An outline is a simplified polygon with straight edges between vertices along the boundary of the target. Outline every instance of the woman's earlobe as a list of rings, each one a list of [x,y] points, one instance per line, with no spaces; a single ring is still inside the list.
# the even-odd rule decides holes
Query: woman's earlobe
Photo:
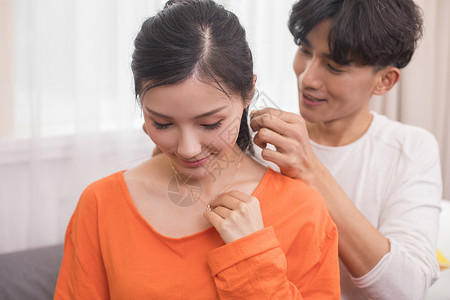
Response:
[[[256,88],[257,75],[255,73],[253,76],[253,85],[251,93],[251,98],[245,100],[245,104],[244,108],[247,108],[251,105],[252,101],[253,103],[256,96],[256,99],[259,95],[259,91]]]
[[[148,135],[148,133],[146,129],[145,122],[142,126],[142,128],[146,135]]]
[[[258,92],[256,88],[257,75],[255,73],[253,76],[253,81],[252,94],[252,98],[254,98],[255,91],[256,92]]]

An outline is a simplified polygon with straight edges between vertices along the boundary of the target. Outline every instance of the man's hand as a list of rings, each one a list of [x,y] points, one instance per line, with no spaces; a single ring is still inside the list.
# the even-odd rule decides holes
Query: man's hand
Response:
[[[309,141],[309,137],[305,121],[300,115],[279,110],[272,108],[264,108],[264,109],[252,112],[250,125],[253,131],[257,132],[254,139],[254,143],[263,149],[261,153],[262,158],[278,165],[282,174],[294,178],[298,178],[312,185],[314,182],[314,172],[323,166],[315,155]],[[275,146],[276,151],[266,148],[267,144],[271,144]]]

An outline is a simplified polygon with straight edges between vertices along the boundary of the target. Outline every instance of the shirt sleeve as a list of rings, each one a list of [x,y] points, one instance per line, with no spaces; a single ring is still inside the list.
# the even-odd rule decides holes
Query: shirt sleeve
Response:
[[[339,299],[339,275],[337,260],[337,255],[327,257],[328,251],[321,257],[324,261],[316,263],[314,269],[306,276],[314,276],[308,280],[312,286],[321,285],[320,290],[317,294],[306,289],[305,294],[311,295],[307,298],[302,296],[298,287],[287,279],[287,265],[286,258],[276,237],[273,227],[269,226],[253,234],[223,246],[210,252],[207,257],[216,285],[220,299]],[[334,281],[328,282],[329,272],[334,272]],[[337,250],[337,236],[334,244],[329,244]],[[332,260],[331,264],[326,263],[326,259]],[[330,268],[320,266],[335,266]]]
[[[96,198],[94,193],[84,192],[70,221],[66,232],[64,248],[64,254],[56,287],[54,299],[109,299],[109,292],[106,274],[100,249],[98,230],[98,212]]]
[[[389,239],[390,245],[390,250],[370,272],[359,278],[352,278],[355,285],[363,290],[370,299],[424,299],[427,288],[439,277],[439,269],[436,257],[436,248],[442,188],[439,156],[437,143],[431,135],[422,136],[418,144],[406,146],[416,150],[414,154],[404,155],[398,163],[399,167],[395,175],[397,182],[392,193],[388,194],[388,199],[380,217],[379,231]]]

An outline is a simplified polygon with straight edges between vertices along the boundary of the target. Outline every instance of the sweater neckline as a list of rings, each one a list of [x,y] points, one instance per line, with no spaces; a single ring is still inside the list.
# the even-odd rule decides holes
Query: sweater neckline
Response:
[[[122,191],[124,197],[127,204],[131,211],[135,216],[137,220],[145,226],[156,236],[165,240],[173,242],[185,242],[194,239],[209,235],[216,232],[213,226],[207,228],[201,231],[182,237],[177,238],[164,235],[160,233],[148,222],[145,219],[140,213],[136,207],[126,184],[124,177],[124,172],[127,170],[123,170],[115,174],[118,181]],[[274,175],[275,171],[269,168],[267,168],[262,178],[251,195],[257,198],[261,193],[266,185]]]

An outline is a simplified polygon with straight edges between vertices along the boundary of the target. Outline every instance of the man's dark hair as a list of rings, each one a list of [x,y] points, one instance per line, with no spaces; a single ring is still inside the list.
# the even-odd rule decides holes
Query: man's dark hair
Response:
[[[379,67],[392,66],[403,68],[408,64],[416,48],[418,40],[422,37],[422,10],[411,0],[301,0],[293,5],[288,25],[296,44],[300,45],[312,28],[321,22],[330,19],[331,23],[328,40],[331,58],[339,64],[347,64],[353,61],[360,64]]]
[[[178,84],[187,79],[194,77],[219,89],[227,95],[238,94],[245,100],[251,100],[253,88],[253,60],[251,51],[246,40],[246,34],[236,15],[210,0],[173,0],[167,2],[163,10],[144,22],[134,42],[135,49],[132,58],[132,69],[134,77],[136,97],[142,98],[146,91],[159,86]],[[242,116],[237,143],[242,150],[249,148],[252,153],[251,138],[247,121],[247,107]]]

